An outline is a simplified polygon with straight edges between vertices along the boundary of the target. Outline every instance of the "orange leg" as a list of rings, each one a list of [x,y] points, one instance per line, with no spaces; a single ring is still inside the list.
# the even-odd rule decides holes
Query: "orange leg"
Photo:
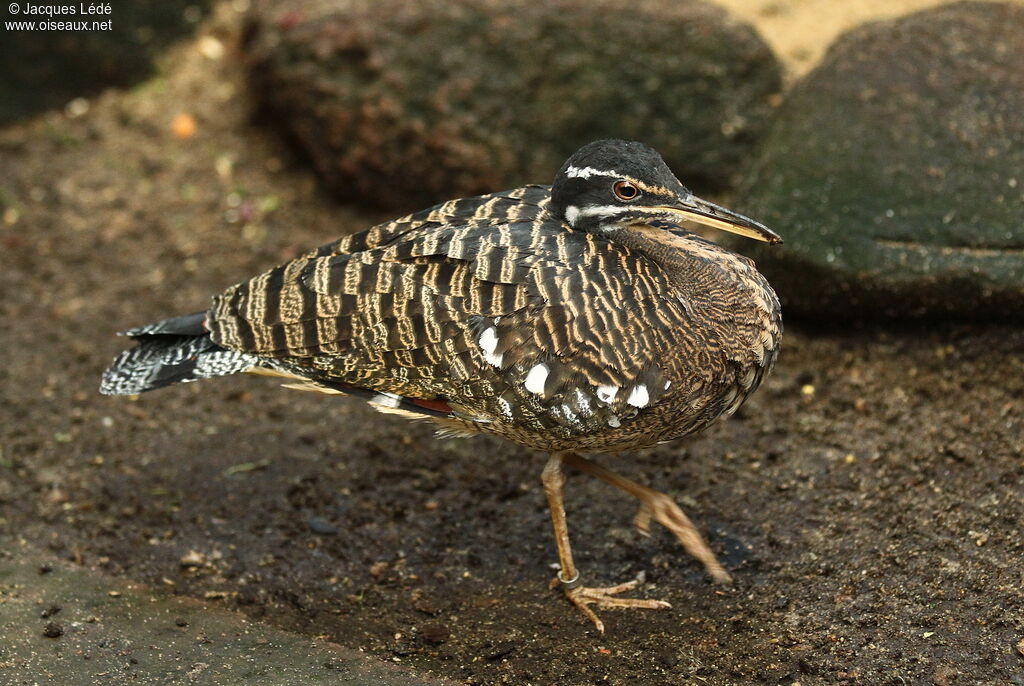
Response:
[[[641,485],[614,472],[593,461],[574,453],[563,453],[560,458],[564,463],[593,476],[637,498],[640,502],[640,508],[634,520],[635,525],[643,534],[648,535],[651,518],[669,529],[688,553],[702,563],[709,574],[716,582],[729,583],[732,579],[719,562],[691,521],[671,498],[665,494]]]
[[[560,566],[560,571],[552,582],[552,587],[561,587],[568,598],[581,612],[593,622],[599,632],[604,633],[604,624],[589,606],[593,604],[600,608],[632,608],[661,609],[671,607],[666,601],[614,597],[637,586],[637,580],[610,587],[595,588],[585,587],[581,584],[579,572],[573,560],[569,539],[562,494],[564,482],[562,467],[563,459],[570,462],[568,454],[552,454],[542,473],[542,480],[548,501]]]

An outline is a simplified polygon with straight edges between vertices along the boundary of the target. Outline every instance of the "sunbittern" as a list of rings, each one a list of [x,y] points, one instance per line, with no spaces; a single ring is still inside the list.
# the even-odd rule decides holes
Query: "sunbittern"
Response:
[[[533,185],[490,195],[453,200],[340,239],[216,295],[209,310],[126,331],[139,345],[121,354],[103,376],[101,393],[133,394],[180,382],[242,372],[283,375],[302,387],[363,397],[379,410],[415,419],[430,418],[447,434],[491,433],[551,455],[542,473],[561,567],[553,583],[603,632],[603,624],[589,606],[663,608],[667,602],[617,597],[637,582],[602,588],[583,587],[572,556],[562,500],[563,462],[605,481],[641,501],[635,524],[646,533],[651,518],[668,528],[717,581],[729,578],[692,523],[669,497],[618,475],[573,451],[607,452],[644,447],[690,434],[735,411],[773,366],[783,328],[777,296],[752,262],[680,226],[688,220],[772,243],[781,239],[762,224],[694,196],[678,181],[656,151],[640,143],[605,139],[583,146],[563,165],[551,187]]]

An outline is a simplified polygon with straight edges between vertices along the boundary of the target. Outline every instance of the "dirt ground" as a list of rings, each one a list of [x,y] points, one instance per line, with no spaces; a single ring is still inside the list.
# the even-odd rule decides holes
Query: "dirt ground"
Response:
[[[437,441],[430,427],[381,416],[360,403],[283,390],[269,379],[229,378],[168,389],[132,400],[97,396],[98,375],[124,343],[113,331],[206,306],[210,294],[310,247],[381,220],[323,197],[301,160],[251,115],[240,68],[230,50],[239,21],[226,4],[206,36],[169,54],[162,76],[128,93],[109,92],[71,115],[53,114],[0,131],[0,290],[0,348],[0,536],[23,539],[106,573],[241,610],[249,616],[468,684],[1024,684],[1024,538],[1024,329],[938,323],[910,328],[822,330],[807,322],[789,322],[778,370],[736,417],[691,440],[603,460],[607,465],[678,497],[736,578],[732,588],[716,588],[663,530],[645,539],[632,530],[633,503],[586,476],[571,475],[566,489],[570,528],[581,567],[589,582],[616,582],[645,575],[640,594],[671,601],[671,611],[603,613],[609,632],[600,637],[547,585],[555,556],[539,474],[544,458],[496,440]],[[212,38],[229,48],[219,59]]]

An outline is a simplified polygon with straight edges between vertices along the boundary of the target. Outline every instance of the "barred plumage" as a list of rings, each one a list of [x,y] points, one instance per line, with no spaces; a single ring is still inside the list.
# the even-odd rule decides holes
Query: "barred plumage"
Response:
[[[103,379],[103,393],[126,393],[220,373],[259,371],[288,376],[316,389],[363,396],[381,410],[434,420],[449,433],[494,433],[531,448],[560,454],[570,450],[608,451],[645,446],[691,433],[736,409],[773,365],[782,328],[777,298],[751,261],[681,228],[678,221],[690,219],[766,240],[778,238],[758,223],[694,197],[678,182],[654,151],[639,144],[603,140],[581,149],[562,168],[553,187],[534,185],[494,194],[449,201],[325,245],[217,295],[207,313],[129,331],[142,345],[118,358]],[[717,574],[704,551],[691,549]]]

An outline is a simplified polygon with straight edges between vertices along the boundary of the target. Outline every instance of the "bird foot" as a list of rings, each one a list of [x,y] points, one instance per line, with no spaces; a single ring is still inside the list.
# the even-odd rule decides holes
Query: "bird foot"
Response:
[[[668,602],[656,600],[614,597],[619,594],[631,590],[637,586],[638,580],[632,581],[609,587],[593,588],[567,583],[556,577],[551,584],[552,588],[561,587],[567,597],[595,626],[600,633],[604,634],[604,624],[596,614],[589,606],[594,605],[601,609],[624,608],[657,609],[666,609],[672,607]]]
[[[652,518],[667,528],[676,538],[688,553],[702,563],[709,574],[719,583],[731,583],[731,576],[726,572],[691,521],[673,500],[664,493],[651,491],[640,497],[641,504],[634,520],[634,525],[642,535],[650,536],[649,528]]]

